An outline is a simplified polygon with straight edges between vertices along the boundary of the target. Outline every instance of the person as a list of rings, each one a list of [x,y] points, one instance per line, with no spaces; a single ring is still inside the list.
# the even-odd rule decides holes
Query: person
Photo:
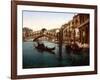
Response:
[[[39,40],[37,43],[38,47],[43,49],[44,48],[45,48],[44,44],[39,42]]]

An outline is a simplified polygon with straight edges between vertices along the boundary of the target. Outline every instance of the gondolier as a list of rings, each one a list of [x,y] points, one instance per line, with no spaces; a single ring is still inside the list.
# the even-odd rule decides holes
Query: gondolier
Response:
[[[39,41],[37,41],[37,46],[35,46],[35,48],[41,50],[42,51],[46,51],[51,52],[56,49],[54,48],[56,47],[50,48],[49,48],[42,43],[39,43]]]

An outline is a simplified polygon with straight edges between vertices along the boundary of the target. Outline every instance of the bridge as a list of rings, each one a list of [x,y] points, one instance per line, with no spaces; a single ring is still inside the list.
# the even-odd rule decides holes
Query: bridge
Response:
[[[33,40],[35,41],[39,39],[39,38],[46,37],[50,40],[54,39],[54,37],[52,36],[47,35],[43,34],[41,35],[39,35],[35,37],[34,38]]]
[[[53,40],[57,39],[57,37],[55,33],[47,32],[45,33],[38,33],[34,35],[33,34],[33,38],[32,36],[33,40],[38,40],[40,38],[46,37],[43,39],[48,38],[48,40]]]
[[[37,39],[46,40],[52,41],[52,40],[56,41],[57,40],[57,36],[56,32],[50,32],[48,31],[44,33],[38,32],[33,32],[32,35],[31,35],[25,39],[29,40],[27,39],[32,39],[34,41],[39,40]]]

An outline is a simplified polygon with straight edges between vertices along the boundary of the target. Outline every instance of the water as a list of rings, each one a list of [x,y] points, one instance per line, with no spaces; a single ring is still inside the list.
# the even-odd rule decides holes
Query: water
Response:
[[[46,45],[45,46],[51,47],[55,47],[55,51],[54,49],[53,54],[52,52],[42,51],[37,50],[35,47],[37,45],[36,42],[31,42],[32,41],[28,42],[23,42],[23,66],[24,70],[26,68],[41,68],[50,67],[54,67],[69,66],[80,66],[89,65],[89,54],[88,56],[85,52],[85,54],[81,52],[81,53],[80,55],[71,53],[70,54],[66,52],[65,48],[63,45],[62,54],[62,58],[60,61],[59,56],[59,49],[58,44],[53,43],[46,41],[42,42]]]

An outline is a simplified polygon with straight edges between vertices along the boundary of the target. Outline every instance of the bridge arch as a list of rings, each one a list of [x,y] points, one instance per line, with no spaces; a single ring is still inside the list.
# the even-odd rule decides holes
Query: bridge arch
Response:
[[[32,40],[35,41],[42,37],[46,37],[50,39],[54,39],[53,38],[47,35],[40,35],[38,36]]]

